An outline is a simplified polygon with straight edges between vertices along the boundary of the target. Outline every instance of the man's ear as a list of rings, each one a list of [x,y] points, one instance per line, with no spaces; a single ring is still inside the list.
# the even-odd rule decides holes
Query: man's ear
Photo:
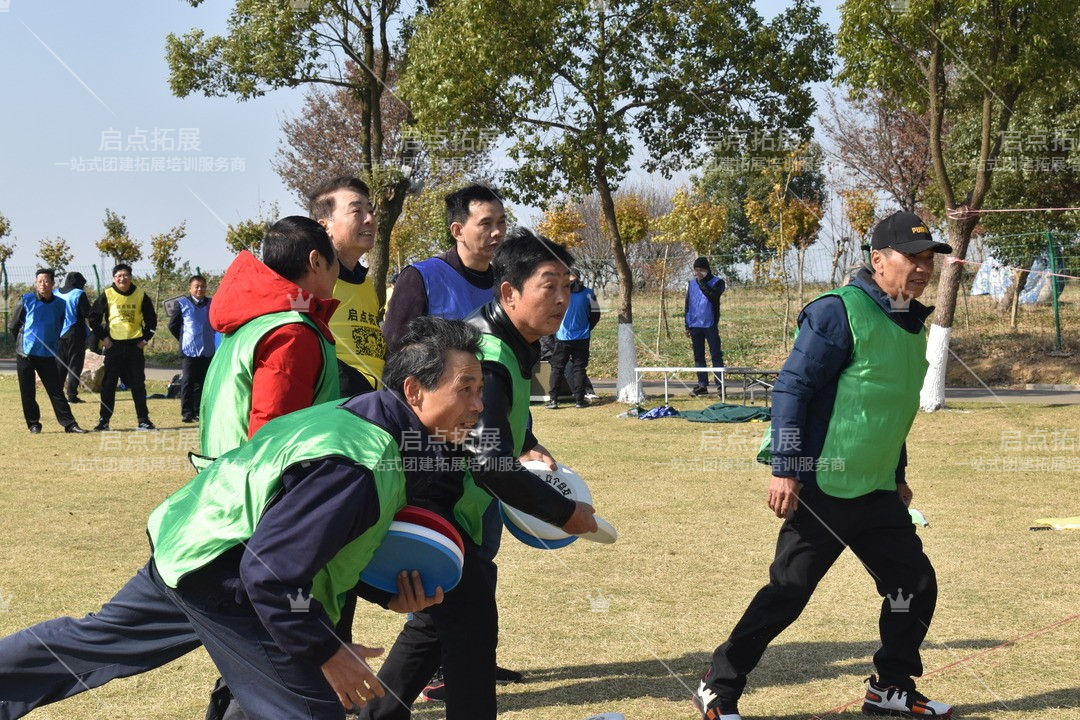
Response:
[[[329,220],[326,218],[322,218],[317,220],[317,221],[325,230],[328,226]]]
[[[319,252],[320,251],[314,249],[309,252],[308,261],[308,273],[317,271],[319,262],[324,262],[325,260]]]
[[[423,388],[418,379],[413,376],[407,376],[404,381],[403,386],[403,395],[409,405],[414,408],[422,405],[423,392]]]
[[[455,243],[460,240],[462,235],[463,230],[463,226],[460,222],[455,222],[450,224],[449,230],[451,235],[454,239]]]
[[[499,294],[502,305],[507,306],[511,304],[513,299],[514,289],[508,281],[503,281],[499,287]]]

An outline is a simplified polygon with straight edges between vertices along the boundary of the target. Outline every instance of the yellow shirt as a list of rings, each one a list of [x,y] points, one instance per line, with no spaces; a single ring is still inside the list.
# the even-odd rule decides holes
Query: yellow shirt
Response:
[[[337,344],[338,359],[363,374],[375,389],[381,387],[381,376],[385,362],[386,344],[378,323],[379,306],[373,285],[369,282],[355,284],[340,278],[335,283],[333,295],[341,303],[331,318],[329,326]]]

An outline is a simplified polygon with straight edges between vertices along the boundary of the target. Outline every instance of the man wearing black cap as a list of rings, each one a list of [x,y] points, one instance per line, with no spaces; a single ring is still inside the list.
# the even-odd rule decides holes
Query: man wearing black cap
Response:
[[[770,509],[783,519],[768,584],[758,592],[726,642],[718,647],[694,697],[705,720],[739,720],[737,702],[751,673],[770,642],[799,616],[819,581],[847,546],[873,577],[882,602],[879,626],[882,645],[873,659],[878,675],[870,675],[863,713],[926,718],[950,717],[953,707],[918,694],[913,678],[923,674],[919,650],[932,618],[938,590],[934,571],[906,511],[913,495],[906,482],[906,437],[918,410],[920,389],[926,369],[924,321],[933,310],[917,302],[934,273],[934,254],[952,252],[948,245],[934,241],[926,225],[915,214],[899,212],[882,221],[873,231],[870,264],[848,285],[821,295],[802,310],[794,348],[775,384],[772,420],[772,477],[766,498]]]
[[[707,341],[713,363],[712,367],[723,367],[724,360],[718,330],[720,297],[727,288],[724,280],[713,275],[707,257],[698,257],[693,264],[694,277],[689,281],[686,296],[684,313],[687,338],[691,338],[695,367],[705,367],[705,345]],[[708,395],[708,372],[697,372],[697,384],[691,392],[692,395]],[[721,380],[714,375],[719,393]]]

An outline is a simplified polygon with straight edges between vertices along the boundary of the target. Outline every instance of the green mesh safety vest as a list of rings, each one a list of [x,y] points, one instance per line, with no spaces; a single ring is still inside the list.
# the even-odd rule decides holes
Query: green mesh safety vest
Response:
[[[253,319],[234,332],[225,335],[211,362],[204,384],[204,392],[200,407],[200,434],[201,454],[210,457],[216,457],[247,442],[251,407],[254,357],[257,344],[270,331],[287,324],[301,322],[311,327],[317,334],[322,352],[322,368],[316,387],[312,405],[338,399],[340,395],[335,349],[306,315],[291,310],[262,316]]]
[[[858,287],[846,286],[821,295],[839,297],[843,302],[850,327],[853,345],[852,360],[839,376],[835,403],[816,473],[818,486],[825,493],[838,498],[854,498],[879,490],[895,490],[897,466],[902,446],[918,412],[920,391],[927,368],[925,329],[913,335],[889,319],[878,303]]]
[[[496,336],[486,333],[481,335],[481,362],[497,362],[505,368],[512,382],[512,403],[509,421],[513,438],[514,458],[521,455],[528,423],[531,389],[531,378],[522,376],[517,357],[508,344]],[[481,545],[483,538],[483,514],[493,499],[491,495],[477,486],[471,474],[466,472],[464,480],[464,493],[454,507],[454,516],[459,524],[470,536],[477,545]]]
[[[282,490],[281,475],[294,464],[330,457],[347,457],[373,472],[380,506],[378,522],[339,551],[314,577],[310,595],[318,599],[334,623],[338,621],[346,592],[357,584],[359,576],[386,535],[394,515],[406,504],[405,479],[398,445],[389,433],[330,402],[283,416],[266,424],[253,440],[226,453],[152,511],[147,526],[156,566],[164,582],[173,589],[184,576],[208,564],[225,552],[251,537],[266,509]]]

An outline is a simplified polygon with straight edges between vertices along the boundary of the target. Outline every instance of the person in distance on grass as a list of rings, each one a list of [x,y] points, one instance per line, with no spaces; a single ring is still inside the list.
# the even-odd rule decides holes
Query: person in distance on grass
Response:
[[[84,402],[77,396],[85,358],[88,330],[86,321],[92,308],[84,289],[87,282],[85,277],[77,271],[67,272],[63,286],[54,293],[65,301],[66,309],[64,324],[58,345],[58,355],[57,359],[58,371],[65,380],[66,396],[70,404],[80,404]]]
[[[579,269],[571,268],[569,272],[571,281],[569,303],[561,324],[554,337],[551,359],[551,370],[548,409],[558,409],[558,389],[568,362],[572,363],[571,387],[577,408],[589,407],[586,402],[587,380],[586,372],[590,354],[590,334],[600,319],[600,310],[593,291],[581,282]]]
[[[136,412],[138,430],[156,430],[149,417],[146,398],[144,349],[156,332],[157,317],[153,301],[144,291],[132,282],[132,267],[125,263],[119,263],[113,269],[113,284],[99,295],[91,309],[89,317],[90,329],[101,342],[104,355],[104,373],[101,387],[99,421],[94,431],[109,431],[114,408],[117,385],[121,377],[129,388]]]
[[[211,459],[244,443],[266,422],[282,415],[322,402],[340,398],[334,341],[327,324],[338,303],[331,297],[339,266],[330,238],[319,223],[299,215],[280,219],[268,229],[262,245],[262,262],[246,250],[241,252],[227,269],[210,309],[210,323],[224,335],[207,372],[200,412],[201,453]]]
[[[521,465],[518,459],[543,459],[553,470],[556,464],[548,451],[538,443],[529,426],[529,404],[532,370],[539,354],[539,339],[558,329],[568,301],[570,284],[568,268],[574,260],[564,247],[519,227],[502,243],[491,258],[496,297],[465,319],[482,332],[483,408],[474,431],[474,441],[468,446],[470,474],[459,487],[432,488],[430,502],[452,515],[461,528],[466,550],[462,580],[441,606],[413,614],[398,637],[378,675],[389,695],[373,701],[360,714],[364,720],[405,720],[411,716],[409,707],[441,663],[445,677],[446,720],[494,720],[497,716],[495,663],[498,629],[495,556],[501,543],[502,524],[496,499],[562,528],[568,534],[583,534],[597,529],[592,505],[568,499]]]
[[[53,293],[55,276],[52,269],[38,269],[35,275],[35,290],[20,296],[9,322],[9,329],[15,338],[16,366],[24,417],[30,432],[35,435],[41,433],[40,408],[36,400],[36,388],[35,375],[40,378],[51,403],[57,420],[67,433],[85,433],[74,418],[69,404],[64,395],[62,375],[57,371],[58,343],[66,313],[66,302]]]
[[[880,222],[873,230],[870,263],[851,283],[818,297],[802,310],[794,349],[783,366],[774,388],[771,436],[772,475],[767,497],[769,508],[785,521],[780,530],[769,583],[758,592],[725,643],[718,647],[694,697],[704,720],[740,720],[737,705],[747,679],[771,641],[800,616],[819,581],[848,546],[874,579],[882,599],[879,628],[882,645],[873,659],[878,674],[869,676],[863,713],[924,718],[950,717],[954,708],[918,693],[914,679],[923,672],[919,650],[933,616],[937,593],[936,575],[907,512],[913,495],[906,481],[906,437],[918,410],[920,390],[927,367],[924,322],[933,310],[917,302],[933,275],[935,254],[952,252],[949,245],[935,241],[924,223],[913,213],[899,212]]]
[[[197,274],[189,277],[189,294],[177,300],[177,309],[168,322],[168,330],[178,340],[182,367],[181,394],[181,413],[183,423],[198,422],[204,383],[215,349],[215,332],[209,320],[211,298],[206,296],[207,282],[204,276]]]
[[[165,664],[203,645],[229,684],[249,720],[337,720],[384,692],[365,660],[382,651],[341,641],[333,630],[344,598],[385,536],[393,518],[410,497],[446,483],[448,444],[462,444],[482,409],[479,332],[462,322],[425,317],[409,345],[384,368],[385,389],[291,413],[267,423],[247,442],[219,458],[151,512],[147,527],[152,558],[100,611],[79,619],[67,617],[46,621],[0,640],[0,720],[22,717],[35,708]],[[399,613],[419,611],[443,601],[442,588],[425,598],[420,575],[401,571],[397,594],[383,593],[378,602]]]
[[[714,367],[723,367],[724,363],[721,340],[719,336],[718,325],[720,317],[720,298],[727,288],[724,280],[712,274],[710,265],[706,257],[698,257],[693,264],[693,277],[688,283],[685,301],[684,316],[687,337],[691,339],[695,367],[706,367],[705,348],[707,342]],[[694,396],[708,394],[708,372],[697,372],[697,384],[691,391]],[[715,376],[719,393],[720,378]]]

